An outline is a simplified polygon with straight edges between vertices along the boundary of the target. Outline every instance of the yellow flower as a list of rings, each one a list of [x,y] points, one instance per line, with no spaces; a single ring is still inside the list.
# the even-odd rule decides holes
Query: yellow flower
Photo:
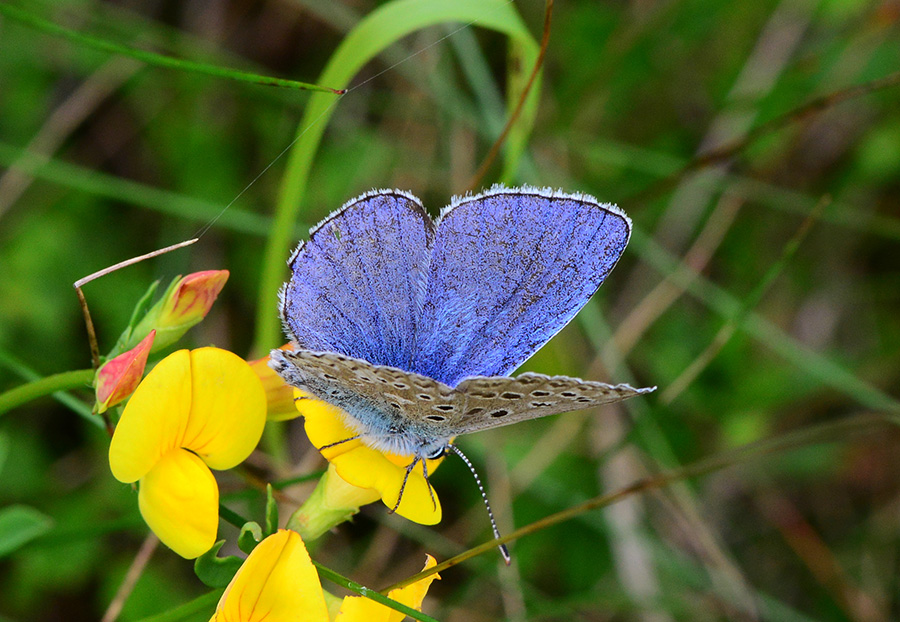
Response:
[[[279,530],[256,546],[230,583],[219,602],[211,622],[284,622],[292,620],[299,620],[328,622],[329,618],[324,595],[317,572],[312,563],[302,540],[295,531]]]
[[[310,559],[302,539],[295,531],[280,530],[261,542],[252,552],[227,587],[210,622],[330,622],[324,593],[317,572]],[[399,622],[405,615],[363,597],[345,597],[343,601],[337,619],[343,622]],[[435,574],[405,588],[391,591],[389,597],[411,607],[419,609],[431,582],[439,577]],[[436,561],[429,555],[425,568],[433,567]]]
[[[299,416],[294,400],[293,388],[285,383],[283,379],[268,365],[269,356],[262,358],[249,363],[254,372],[258,375],[266,392],[267,404],[267,420],[272,421],[281,421],[295,418]],[[284,346],[285,350],[291,346]]]
[[[403,456],[377,450],[367,446],[360,440],[341,442],[358,434],[345,424],[345,416],[339,408],[319,400],[299,390],[295,390],[297,408],[304,417],[306,434],[316,448],[339,443],[320,451],[343,481],[364,491],[360,496],[364,499],[375,491],[389,509],[395,507],[405,477],[406,483],[396,513],[417,523],[429,525],[439,523],[442,515],[440,503],[424,476],[421,462],[414,467],[407,477],[407,467],[413,460],[413,456]],[[426,467],[430,476],[443,459],[428,460]],[[342,487],[332,486],[336,494],[348,495]],[[332,508],[338,505],[338,500],[331,498],[325,500]]]
[[[119,481],[130,483],[140,480],[139,507],[146,522],[165,544],[183,557],[194,558],[207,551],[214,544],[218,525],[218,489],[210,468],[220,470],[232,468],[249,456],[261,437],[265,421],[266,400],[262,385],[247,363],[231,352],[215,348],[203,348],[192,351],[180,350],[163,359],[145,378],[129,401],[116,428],[109,450],[110,469]]]
[[[151,330],[149,334],[132,349],[117,356],[108,361],[98,370],[95,381],[96,391],[96,412],[102,413],[123,400],[133,393],[141,381],[149,353],[157,332]]]

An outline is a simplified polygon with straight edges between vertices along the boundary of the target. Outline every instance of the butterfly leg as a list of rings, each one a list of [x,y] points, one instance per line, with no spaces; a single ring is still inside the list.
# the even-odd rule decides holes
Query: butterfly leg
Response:
[[[424,459],[422,459],[422,466],[424,479],[425,479],[433,506],[434,511],[437,511],[437,506],[433,488],[430,483],[430,481],[427,466],[427,461]]]
[[[352,441],[361,439],[362,435],[358,434],[358,435],[341,440],[331,443],[324,445],[321,447],[317,448],[320,452],[326,449],[343,444],[344,443]]]
[[[391,509],[389,513],[393,514],[399,506],[409,477],[413,469],[420,459],[417,455],[411,463],[407,466],[403,480],[399,491],[398,498],[395,504]]]

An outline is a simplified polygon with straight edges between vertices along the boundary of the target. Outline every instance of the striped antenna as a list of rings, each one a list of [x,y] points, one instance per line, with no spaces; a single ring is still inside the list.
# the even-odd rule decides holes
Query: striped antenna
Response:
[[[457,446],[448,443],[447,447],[459,456],[468,467],[474,478],[481,494],[485,506],[487,511],[495,539],[499,540],[501,537],[485,491],[481,481],[474,467],[470,461]],[[505,543],[501,543],[498,548],[507,566],[511,565],[511,557],[508,549]]]

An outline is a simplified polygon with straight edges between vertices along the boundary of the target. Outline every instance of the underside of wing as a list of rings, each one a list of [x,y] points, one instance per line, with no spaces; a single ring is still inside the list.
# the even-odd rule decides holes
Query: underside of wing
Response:
[[[282,291],[281,314],[288,335],[302,348],[319,351],[332,351],[378,364],[409,368],[413,357],[424,290],[424,277],[434,233],[433,222],[416,197],[397,191],[378,191],[366,194],[350,202],[324,220],[311,233],[309,241],[301,244],[290,259],[291,278]]]
[[[627,384],[614,385],[562,376],[549,376],[531,373],[526,373],[515,377],[478,377],[466,379],[456,387],[456,391],[465,397],[463,415],[450,423],[453,434],[463,434],[502,426],[546,416],[594,407],[651,392],[656,388],[634,388]]]

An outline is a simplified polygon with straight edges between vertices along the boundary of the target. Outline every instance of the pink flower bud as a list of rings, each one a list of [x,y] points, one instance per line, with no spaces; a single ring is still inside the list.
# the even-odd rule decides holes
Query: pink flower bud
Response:
[[[176,342],[192,327],[198,323],[206,316],[228,278],[230,273],[226,270],[211,270],[193,273],[174,281],[165,292],[162,299],[153,306],[135,329],[133,335],[138,336],[150,330],[157,330],[157,336],[153,351],[158,351]]]
[[[110,360],[99,369],[95,380],[97,404],[96,409],[98,413],[102,413],[112,406],[120,402],[133,393],[142,379],[148,356],[157,331],[152,331],[136,346]]]
[[[190,274],[182,278],[174,287],[170,289],[161,309],[157,324],[159,328],[176,328],[192,326],[199,322],[206,316],[228,278],[230,273],[226,270],[210,270]]]

